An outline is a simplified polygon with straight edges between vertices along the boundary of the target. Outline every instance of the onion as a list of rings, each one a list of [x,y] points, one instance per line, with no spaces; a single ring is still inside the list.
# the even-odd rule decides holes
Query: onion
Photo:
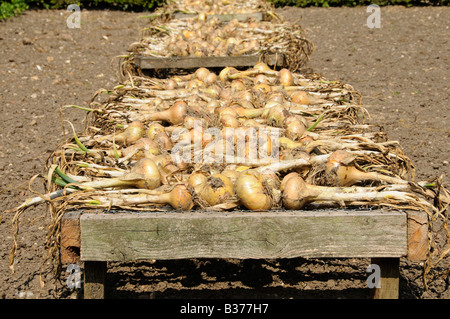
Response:
[[[239,72],[236,68],[232,67],[225,67],[224,70],[223,68],[219,74],[219,78],[222,82],[226,82],[228,79],[228,75],[234,74]]]
[[[262,71],[272,71],[272,69],[270,69],[270,68],[266,63],[262,62],[258,62],[258,63],[254,65],[253,69],[255,70]]]
[[[258,74],[258,75],[254,77],[254,83],[255,85],[262,84],[269,84],[270,82],[266,75],[264,74]]]
[[[250,89],[245,89],[245,90],[238,92],[236,92],[235,96],[236,96],[238,100],[241,105],[244,103],[249,102],[253,102],[254,100],[254,96]]]
[[[228,127],[235,128],[239,127],[239,122],[236,117],[230,114],[223,114],[225,115],[221,116],[221,122],[223,126]]]
[[[291,101],[297,104],[308,105],[312,105],[316,104],[325,103],[326,101],[313,96],[307,92],[303,91],[295,91],[289,96],[291,97]]]
[[[271,101],[277,102],[277,103],[281,104],[285,102],[285,98],[283,93],[279,92],[272,92],[268,97],[268,102]]]
[[[156,143],[151,139],[145,137],[140,139],[134,144],[122,150],[117,150],[117,154],[122,157],[118,162],[123,162],[131,158],[141,152],[143,153],[143,157],[149,157],[160,154],[160,149]],[[112,153],[113,157],[115,155],[113,151]]]
[[[206,110],[211,114],[215,114],[216,113],[216,109],[219,109],[220,107],[220,103],[219,101],[214,99],[214,100],[209,101],[206,106]]]
[[[213,84],[217,81],[217,75],[215,73],[211,72],[205,77],[206,78],[202,81],[206,84],[205,85],[209,86]]]
[[[117,187],[127,187],[131,186],[137,188],[154,189],[161,185],[161,178],[159,170],[157,166],[153,160],[149,158],[143,158],[137,162],[130,172],[126,173],[121,177],[107,179],[103,179],[90,182],[82,183],[79,186],[87,189],[92,188],[90,189]]]
[[[191,142],[195,144],[200,143],[201,143],[202,147],[211,141],[212,137],[211,136],[208,132],[206,132],[204,128],[200,126],[201,127],[196,127],[190,130],[190,136]]]
[[[201,67],[195,71],[195,75],[197,79],[203,82],[205,82],[206,77],[210,74],[210,72],[207,68],[203,67]]]
[[[186,116],[184,120],[184,125],[183,125],[186,129],[190,130],[195,127],[196,121],[200,121],[200,120],[193,116]]]
[[[151,158],[158,168],[158,169],[162,169],[166,166],[172,164],[170,155],[164,155],[160,154],[158,155],[150,155],[147,157]]]
[[[234,185],[237,178],[239,174],[239,173],[234,166],[232,167],[228,167],[228,166],[220,173],[223,175],[229,178],[233,185]]]
[[[245,127],[257,127],[261,126],[261,123],[260,123],[253,119],[246,119],[243,123],[242,121],[242,126]]]
[[[206,184],[205,183],[200,195],[202,199],[209,203],[209,205],[214,206],[223,203],[234,196],[234,192],[233,185],[230,179],[226,176],[222,174],[214,174],[207,178]]]
[[[204,162],[226,163],[228,155],[234,156],[234,145],[230,143],[227,139],[218,138],[210,142],[204,147],[203,156]]]
[[[266,120],[267,125],[272,125],[278,127],[282,127],[284,123],[286,118],[290,115],[288,110],[284,107],[281,105],[277,105],[270,108],[265,108],[264,113],[260,116]]]
[[[290,149],[301,148],[305,147],[305,143],[304,143],[300,141],[294,141],[288,138],[288,137],[283,136],[279,138],[279,145],[284,148]]]
[[[123,132],[116,134],[109,135],[103,136],[96,138],[96,141],[99,142],[107,140],[113,140],[117,143],[125,145],[130,145],[134,143],[140,139],[145,135],[145,128],[144,124],[140,121],[133,121]]]
[[[182,184],[177,184],[171,191],[167,193],[149,194],[140,194],[134,195],[122,194],[118,197],[103,196],[99,197],[100,201],[104,201],[105,205],[112,206],[119,206],[142,205],[151,203],[169,205],[175,210],[184,211],[190,210],[194,205],[191,194],[186,185]]]
[[[188,182],[194,189],[197,194],[201,194],[208,178],[207,174],[205,172],[201,171],[199,171],[192,173],[188,178]]]
[[[316,196],[316,192],[311,192],[311,190],[306,187],[306,184],[297,172],[293,172],[286,175],[283,179],[280,185],[280,189],[282,193],[282,200],[283,206],[287,209],[299,209],[303,208],[306,203]]]
[[[195,89],[197,89],[205,86],[204,82],[201,81],[197,79],[192,79],[186,83],[186,87],[185,88],[191,92],[195,92]]]
[[[166,132],[164,126],[157,122],[152,122],[149,126],[147,131],[146,136],[151,139],[153,139],[158,133],[162,132]]]
[[[279,71],[279,80],[280,84],[286,86],[290,86],[294,85],[294,76],[288,69],[284,68]]]
[[[192,200],[192,196],[185,184],[177,184],[171,192],[164,194],[158,195],[157,202],[160,203],[169,204],[174,209],[182,211],[186,211],[192,209],[194,204]]]
[[[164,87],[165,90],[173,90],[177,88],[178,87],[178,83],[173,79],[168,79],[165,84]]]
[[[365,181],[373,181],[384,182],[390,184],[404,184],[408,182],[406,180],[385,175],[375,172],[366,172],[359,169],[352,165],[351,164],[355,158],[352,154],[344,150],[339,150],[332,153],[329,158],[326,167],[327,180],[334,185],[339,186],[350,186]]]
[[[271,92],[271,86],[267,84],[263,83],[255,85],[254,84],[253,90],[256,92],[267,93]]]
[[[170,138],[169,137],[165,132],[159,132],[154,136],[153,141],[154,141],[158,144],[160,148],[164,150],[169,151],[173,148],[173,145]]]
[[[391,185],[385,190],[381,191],[377,188],[359,187],[335,187],[319,186],[308,184],[303,180],[298,173],[293,172],[288,174],[284,177],[280,187],[282,192],[282,201],[285,208],[290,209],[302,209],[306,204],[314,202],[317,204],[334,205],[338,204],[343,205],[356,203],[359,205],[364,202],[370,203],[379,202],[388,202],[391,200],[397,203],[409,204],[415,202],[424,207],[428,207],[432,206],[426,200],[422,200],[416,196],[402,191],[410,189],[407,184],[399,185]]]
[[[226,115],[230,115],[234,117],[236,117],[238,115],[236,111],[236,110],[231,107],[226,107],[218,109],[218,110],[219,117],[222,117]]]
[[[247,88],[243,82],[242,80],[236,79],[231,81],[230,86],[233,91],[245,91]]]
[[[264,179],[261,174],[256,171],[252,170],[243,170],[239,175],[235,183],[235,191],[240,203],[246,208],[254,211],[269,210],[272,208],[272,199],[265,186],[264,185]]]
[[[298,140],[299,139],[307,132],[307,128],[302,120],[296,116],[288,116],[285,121],[285,130],[286,128],[285,135],[286,137],[294,141]]]
[[[241,107],[237,107],[233,110],[235,110],[237,116],[240,117],[244,117],[249,119],[259,117],[263,114],[264,110],[263,108],[255,109],[249,109]]]
[[[187,103],[183,101],[176,101],[171,107],[166,110],[158,112],[148,114],[147,120],[152,121],[165,121],[170,123],[174,125],[178,124],[183,123],[185,117],[187,113]]]
[[[193,32],[195,31],[185,29],[181,31],[182,36],[186,39],[189,39],[193,37],[195,33]]]

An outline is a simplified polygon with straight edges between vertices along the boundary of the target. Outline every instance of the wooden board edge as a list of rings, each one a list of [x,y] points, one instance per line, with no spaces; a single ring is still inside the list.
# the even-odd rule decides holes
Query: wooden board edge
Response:
[[[235,19],[240,22],[241,22],[245,21],[249,19],[254,19],[257,21],[265,21],[267,18],[267,14],[263,12],[251,12],[247,13],[225,14],[207,15],[207,19],[216,18],[223,22],[228,22],[234,19]],[[198,14],[194,14],[180,13],[181,12],[172,14],[172,18],[177,19],[190,19],[195,18],[199,15]]]
[[[163,69],[193,69],[203,67],[210,68],[219,67],[217,68],[230,67],[251,67],[260,61],[262,55],[258,54],[253,55],[231,56],[218,56],[196,57],[173,57],[165,58],[151,57],[138,55],[134,57],[134,65],[142,70]],[[273,54],[268,56],[267,63],[270,65],[284,66],[285,60],[283,53]]]
[[[409,211],[407,214],[407,226],[408,232],[407,236],[408,240],[408,248],[407,259],[414,262],[426,261],[430,247],[429,246],[428,231],[429,233],[429,225],[428,216],[426,212],[420,211]]]
[[[81,242],[81,236],[80,221],[81,211],[71,211],[64,214],[61,220],[61,236],[60,247],[61,262],[64,264],[70,264],[78,262],[80,260]]]
[[[407,219],[405,213],[389,211],[380,212],[372,210],[364,214],[360,212],[319,212],[303,211],[297,214],[293,211],[256,213],[252,212],[236,212],[227,214],[214,212],[170,213],[139,214],[83,215],[80,222],[83,230],[81,260],[105,260],[110,261],[152,259],[219,258],[283,258],[300,257],[325,258],[405,257],[407,253]],[[323,236],[330,237],[329,231],[336,228],[332,237],[321,244],[320,224],[324,223]],[[106,229],[116,229],[121,239],[119,242],[111,237],[111,233]],[[314,236],[308,238],[309,243],[303,241],[299,242],[301,236],[308,236],[307,232],[313,232]],[[343,229],[353,224],[355,232],[348,233]],[[187,240],[181,242],[175,237],[166,234],[175,234]],[[296,227],[286,232],[285,226],[299,225],[300,229]],[[209,234],[199,231],[204,228],[221,230],[211,230]],[[322,218],[315,227],[314,217]],[[296,240],[286,237],[291,231]],[[171,240],[170,249],[163,245]],[[310,217],[304,220],[289,217]],[[226,218],[234,218],[229,224]],[[245,228],[232,226],[239,224]],[[342,247],[337,242],[345,243]],[[390,244],[384,246],[383,241]],[[131,251],[130,243],[134,243]],[[371,232],[376,237],[370,237]],[[271,242],[272,237],[277,241]],[[280,220],[273,217],[280,216]],[[124,234],[123,229],[128,229]],[[139,238],[134,237],[139,233]],[[313,243],[318,245],[308,246]]]

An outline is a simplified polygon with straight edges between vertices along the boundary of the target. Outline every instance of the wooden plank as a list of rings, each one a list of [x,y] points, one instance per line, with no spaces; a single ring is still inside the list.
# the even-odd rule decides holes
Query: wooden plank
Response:
[[[64,264],[76,263],[79,260],[80,256],[81,239],[80,234],[80,219],[81,212],[77,211],[72,211],[64,214],[61,220],[61,246],[60,250],[61,258],[61,262]]]
[[[216,18],[221,21],[224,22],[228,22],[234,19],[235,19],[241,22],[246,21],[249,19],[252,19],[258,21],[264,21],[266,18],[266,14],[262,12],[252,12],[250,13],[245,13],[225,14],[207,15],[207,20],[214,18]],[[175,13],[171,16],[175,19],[190,19],[198,17],[198,14]]]
[[[260,60],[260,54],[255,55],[227,56],[189,57],[177,57],[163,58],[140,56],[136,56],[133,63],[140,69],[192,69],[203,67],[209,68],[218,67],[220,68],[229,66],[232,67],[250,67],[255,65]],[[269,58],[269,65],[278,65],[280,66],[284,64],[284,57],[281,53],[277,55],[271,55]]]
[[[220,213],[216,212],[151,213],[129,214],[83,214],[80,219],[81,231],[81,260],[124,261],[148,259],[221,258],[281,258],[304,257],[396,257],[405,256],[407,252],[407,234],[406,214],[401,212],[375,211],[325,211],[241,212]]]
[[[105,289],[107,269],[107,263],[103,261],[84,261],[84,299],[105,299]]]
[[[428,231],[429,231],[428,216],[426,212],[416,211],[411,211],[407,213],[408,233],[408,252],[407,256],[409,260],[416,262],[427,260],[426,259],[429,251],[430,245],[429,246]]]
[[[373,299],[398,299],[399,293],[399,258],[372,258],[371,263],[380,266],[380,278],[379,287],[373,288]]]

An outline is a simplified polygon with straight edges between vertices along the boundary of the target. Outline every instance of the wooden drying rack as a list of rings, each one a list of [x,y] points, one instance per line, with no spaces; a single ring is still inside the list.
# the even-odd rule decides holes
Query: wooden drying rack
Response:
[[[261,60],[261,54],[251,54],[253,55],[229,56],[217,56],[195,57],[188,56],[186,57],[175,57],[163,58],[144,56],[134,56],[134,62],[135,66],[143,71],[147,70],[186,69],[194,69],[202,67],[209,68],[221,68],[230,66],[237,67],[252,67]],[[266,63],[272,66],[285,66],[285,58],[283,54],[273,54],[268,56]]]
[[[196,258],[215,258],[262,259],[303,257],[308,258],[371,258],[371,263],[381,267],[380,288],[373,288],[373,297],[378,299],[399,298],[399,261],[403,256],[414,262],[426,260],[428,250],[428,215],[424,212],[411,212],[380,210],[313,210],[309,211],[278,211],[256,212],[247,211],[227,212],[214,212],[192,211],[96,213],[76,211],[66,212],[61,221],[61,260],[63,264],[84,262],[84,299],[104,299],[108,261],[129,262],[143,260],[166,260]],[[134,65],[142,70],[211,68],[234,67],[251,67],[261,60],[261,54],[239,56],[181,57],[162,58],[141,56],[134,57]],[[265,20],[265,14],[259,12],[250,14],[218,15],[222,21],[254,19]],[[283,53],[269,56],[268,64],[281,66],[286,62]],[[173,17],[179,19],[193,17],[177,12]]]
[[[68,212],[63,216],[61,226],[61,255],[63,264],[84,262],[84,299],[105,299],[105,287],[108,261],[125,262],[144,260],[167,260],[197,258],[217,258],[262,259],[303,257],[308,258],[371,258],[371,263],[379,265],[381,272],[381,288],[373,288],[373,297],[379,299],[398,299],[399,289],[399,261],[402,256],[412,261],[424,261],[428,250],[428,218],[426,212],[410,212],[379,210],[313,210],[311,211],[278,211],[256,212],[247,211],[227,212],[205,212],[193,211],[97,213],[85,213],[78,211]]]

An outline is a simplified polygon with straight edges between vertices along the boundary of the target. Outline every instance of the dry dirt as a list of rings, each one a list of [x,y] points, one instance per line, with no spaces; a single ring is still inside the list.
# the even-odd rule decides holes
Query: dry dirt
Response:
[[[446,7],[423,7],[419,8],[381,7],[381,28],[370,29],[365,25],[368,14],[365,7],[355,8],[286,8],[277,10],[288,19],[297,20],[307,31],[316,48],[307,68],[332,80],[338,80],[353,85],[364,97],[363,103],[369,111],[375,123],[383,125],[391,140],[399,140],[405,152],[415,163],[419,181],[445,174],[444,181],[448,183],[450,174],[449,151],[450,146],[449,72],[450,9]],[[140,14],[111,11],[87,11],[81,10],[81,29],[69,29],[65,23],[70,13],[63,11],[29,11],[18,17],[0,23],[0,107],[3,124],[0,129],[0,211],[14,207],[29,197],[28,184],[33,175],[41,173],[47,156],[63,139],[59,109],[64,104],[85,105],[96,89],[117,86],[116,65],[111,63],[114,57],[125,52],[128,44],[139,39],[139,31],[145,24]],[[197,260],[109,264],[107,295],[116,298],[368,298],[369,292],[366,286],[368,259],[308,259],[297,258],[288,260]],[[41,289],[39,278],[48,217],[43,207],[26,210],[21,219],[18,248],[14,274],[8,268],[11,239],[10,214],[0,223],[0,299],[37,298],[75,298],[78,294],[65,286],[64,277],[58,290],[49,281]],[[422,265],[401,259],[400,298],[407,299],[425,298],[436,299],[450,299],[449,278],[435,280],[427,291],[423,290]],[[79,112],[64,111],[64,117],[81,128],[83,118]],[[450,263],[448,257],[440,266],[447,270]],[[34,183],[32,188],[40,192],[41,183]]]

